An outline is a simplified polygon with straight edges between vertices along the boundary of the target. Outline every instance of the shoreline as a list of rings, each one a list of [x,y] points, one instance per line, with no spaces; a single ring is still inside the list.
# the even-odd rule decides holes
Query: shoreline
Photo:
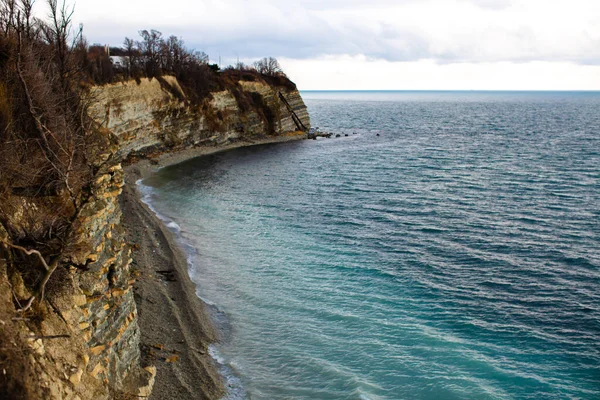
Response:
[[[132,245],[132,271],[135,277],[134,294],[139,317],[140,339],[143,367],[155,365],[157,369],[156,379],[150,399],[218,399],[226,395],[225,378],[219,372],[217,362],[210,355],[209,346],[217,341],[217,334],[206,305],[196,293],[196,287],[189,275],[187,257],[175,235],[142,199],[142,193],[138,190],[137,181],[146,178],[161,168],[195,158],[242,147],[279,143],[304,139],[306,135],[288,135],[251,141],[242,141],[221,146],[200,147],[162,154],[152,159],[143,159],[124,167],[125,175],[125,184],[120,200],[123,213],[122,222],[127,243]]]
[[[136,174],[136,181],[148,177],[159,169],[180,163],[190,159],[213,154],[244,147],[249,147],[261,145],[281,143],[306,139],[307,135],[303,133],[290,133],[285,135],[273,137],[267,137],[250,141],[246,140],[221,145],[201,146],[168,152],[160,154],[158,156],[141,159],[130,164],[124,166],[125,173],[126,177],[132,174]]]

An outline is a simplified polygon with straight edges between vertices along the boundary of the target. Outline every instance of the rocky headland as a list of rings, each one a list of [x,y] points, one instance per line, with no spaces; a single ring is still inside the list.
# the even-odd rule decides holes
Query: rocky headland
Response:
[[[192,157],[234,147],[304,138],[279,94],[284,97],[306,127],[311,127],[307,111],[298,90],[259,79],[234,81],[233,85],[213,93],[203,102],[192,102],[174,77],[164,76],[159,79],[144,78],[92,87],[90,113],[110,143],[93,152],[95,169],[88,196],[76,216],[70,236],[77,244],[67,248],[59,266],[48,283],[43,300],[24,311],[23,302],[34,295],[30,276],[18,265],[27,257],[8,245],[0,250],[0,338],[3,348],[0,360],[4,369],[3,391],[14,398],[41,399],[219,398],[225,391],[206,348],[217,338],[187,273],[186,259],[175,243],[171,234],[139,198],[134,182],[160,167]],[[10,233],[29,226],[28,210],[40,206],[37,198],[11,194],[11,213],[0,227],[0,239],[8,240]]]

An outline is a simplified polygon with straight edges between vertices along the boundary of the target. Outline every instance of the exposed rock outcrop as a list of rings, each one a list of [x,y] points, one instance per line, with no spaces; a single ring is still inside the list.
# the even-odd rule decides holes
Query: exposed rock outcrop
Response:
[[[175,78],[165,76],[161,81],[144,79],[92,88],[94,99],[92,114],[99,123],[117,138],[117,143],[109,154],[97,154],[100,160],[115,159],[99,168],[90,189],[90,194],[75,224],[77,242],[69,254],[69,266],[60,268],[53,279],[60,282],[59,290],[49,291],[44,301],[22,318],[14,312],[16,298],[27,298],[29,293],[18,271],[11,267],[10,259],[0,256],[0,338],[7,349],[14,347],[17,364],[24,366],[23,375],[0,378],[0,386],[21,394],[23,398],[73,399],[145,398],[150,394],[156,371],[155,367],[141,365],[140,335],[136,305],[132,288],[136,278],[131,270],[131,248],[124,240],[119,199],[124,183],[124,174],[119,160],[205,145],[219,145],[238,140],[250,141],[268,136],[281,136],[298,130],[289,112],[278,96],[280,91],[307,128],[311,126],[307,111],[298,91],[272,86],[263,82],[238,82],[248,103],[240,102],[239,94],[228,90],[212,93],[212,98],[195,105],[188,101]]]
[[[298,91],[269,85],[263,82],[252,82],[240,81],[239,85],[253,103],[241,103],[230,89],[212,93],[212,99],[207,99],[200,104],[189,104],[176,78],[166,76],[159,80],[143,78],[139,83],[131,81],[98,87],[94,89],[95,102],[92,111],[96,119],[119,138],[120,143],[119,154],[124,157],[128,155],[185,148],[194,146],[222,144],[241,139],[249,140],[267,135],[276,136],[298,130],[287,108],[279,98],[278,93],[282,93],[306,127],[310,127],[310,121],[306,107]]]
[[[136,306],[131,288],[133,282],[130,272],[130,249],[123,241],[123,232],[119,224],[121,215],[117,200],[123,185],[123,170],[118,163],[99,171],[91,188],[92,193],[75,223],[76,235],[79,240],[70,256],[70,267],[55,272],[54,287],[60,282],[60,287],[49,291],[44,302],[36,305],[36,309],[20,318],[5,318],[3,328],[20,333],[14,337],[15,347],[28,353],[28,379],[34,382],[26,386],[30,398],[67,399],[96,399],[143,395],[153,380],[155,370],[141,368]],[[10,292],[26,299],[28,291],[16,270],[7,270],[5,261],[0,259],[0,292],[8,294],[0,308],[5,311],[15,306],[10,303]]]

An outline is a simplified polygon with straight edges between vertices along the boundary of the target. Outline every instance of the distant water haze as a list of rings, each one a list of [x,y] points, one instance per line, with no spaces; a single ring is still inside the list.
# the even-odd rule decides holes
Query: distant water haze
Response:
[[[230,399],[600,399],[600,93],[360,92],[304,92],[313,125],[343,137],[239,149],[189,161],[163,170],[143,182],[147,201],[168,221],[189,254],[191,275],[201,297],[208,302],[223,340],[212,349],[228,382]]]

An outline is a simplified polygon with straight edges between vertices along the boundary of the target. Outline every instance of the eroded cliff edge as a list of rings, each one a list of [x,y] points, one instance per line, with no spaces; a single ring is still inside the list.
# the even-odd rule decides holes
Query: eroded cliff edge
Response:
[[[306,127],[311,127],[307,109],[298,91],[283,87],[274,86],[262,81],[239,81],[231,88],[212,93],[210,98],[198,103],[188,100],[176,79],[165,75],[161,80],[142,78],[139,83],[131,81],[98,87],[93,90],[94,100],[92,111],[99,122],[119,138],[118,154],[122,159],[131,156],[146,156],[153,153],[179,150],[192,147],[222,145],[241,140],[250,141],[294,133],[301,134],[285,104],[279,97],[280,92]]]
[[[2,361],[15,367],[11,372],[20,371],[19,379],[4,378],[8,389],[24,398],[73,399],[143,398],[150,395],[156,374],[155,366],[141,361],[139,316],[132,288],[140,273],[134,261],[136,256],[122,226],[122,210],[119,202],[125,182],[122,163],[202,147],[221,147],[233,144],[275,140],[282,137],[302,137],[279,93],[284,97],[306,127],[310,126],[307,110],[298,91],[260,81],[238,81],[230,88],[212,93],[210,97],[200,102],[191,101],[174,78],[166,76],[159,79],[144,79],[92,88],[93,99],[91,113],[114,143],[96,155],[99,162],[91,188],[91,197],[75,222],[78,244],[69,256],[70,265],[61,267],[56,274],[44,301],[24,314],[16,313],[17,300],[29,297],[31,293],[15,263],[19,262],[6,251],[7,257],[0,257],[0,323],[2,327],[2,342],[15,358]],[[25,218],[28,208],[37,206],[23,197],[20,207],[13,212],[11,224],[19,226],[19,218]],[[200,394],[197,398],[210,398],[219,394],[219,389]]]

